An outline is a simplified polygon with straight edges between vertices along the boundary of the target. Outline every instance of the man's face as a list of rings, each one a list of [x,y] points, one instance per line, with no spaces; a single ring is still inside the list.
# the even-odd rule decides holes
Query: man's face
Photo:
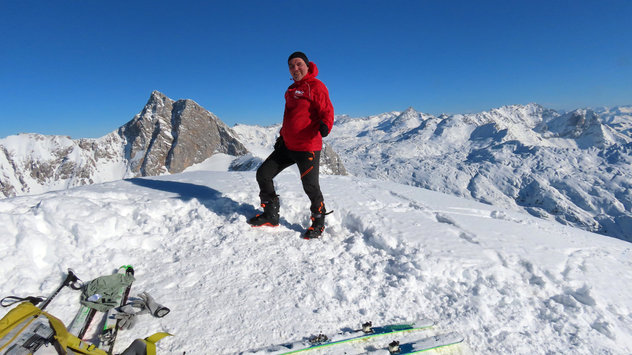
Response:
[[[309,69],[306,63],[300,58],[294,58],[289,61],[289,71],[292,77],[295,81],[299,81],[303,79],[306,74],[307,74]]]

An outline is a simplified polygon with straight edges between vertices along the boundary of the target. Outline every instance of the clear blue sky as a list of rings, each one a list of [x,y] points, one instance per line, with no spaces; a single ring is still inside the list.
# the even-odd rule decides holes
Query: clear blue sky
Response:
[[[369,1],[194,1],[0,0],[0,137],[23,132],[70,135],[74,138],[99,137],[119,128],[140,111],[154,89],[174,99],[191,98],[232,126],[236,123],[268,125],[282,121],[284,91],[291,82],[286,59],[294,50],[302,50],[319,66],[321,80],[328,86],[336,114],[347,114],[358,117],[413,107],[419,111],[435,114],[477,112],[504,105],[534,102],[556,109],[632,104],[632,1],[506,1],[401,1],[397,0]]]

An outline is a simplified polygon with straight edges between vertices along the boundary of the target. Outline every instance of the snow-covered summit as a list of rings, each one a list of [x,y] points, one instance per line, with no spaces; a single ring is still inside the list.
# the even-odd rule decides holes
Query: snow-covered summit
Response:
[[[158,353],[196,353],[231,354],[265,349],[320,333],[331,334],[357,328],[364,320],[380,324],[430,318],[437,324],[422,336],[454,331],[464,335],[465,343],[442,351],[458,354],[632,354],[631,243],[569,227],[573,225],[629,240],[632,203],[632,150],[626,109],[586,110],[558,113],[534,105],[505,107],[478,114],[434,116],[409,110],[360,118],[340,117],[327,141],[337,151],[353,176],[322,176],[321,185],[330,214],[323,239],[304,241],[299,236],[309,224],[309,205],[294,169],[286,170],[275,179],[281,198],[281,226],[274,229],[251,228],[245,221],[258,211],[258,188],[253,171],[208,171],[217,155],[180,173],[116,181],[0,200],[0,224],[4,229],[0,258],[0,296],[46,294],[55,288],[67,268],[73,268],[85,281],[107,273],[124,264],[134,264],[137,279],[132,294],[146,291],[172,310],[166,318],[141,317],[134,329],[120,332],[116,351],[122,351],[132,340],[165,330],[175,335],[158,343]],[[12,150],[3,145],[2,164],[16,164],[15,155],[50,158],[65,167],[51,172],[82,171],[70,157],[80,151],[79,158],[112,162],[100,173],[132,171],[117,159],[134,150],[133,144],[120,145],[124,137],[115,132],[94,141],[32,135],[9,137],[1,141],[18,147]],[[279,128],[238,125],[232,130],[250,153],[242,156],[245,162],[268,152]],[[78,308],[78,293],[65,288],[47,310],[68,324]],[[163,125],[158,113],[177,102],[162,100],[139,115]],[[386,345],[376,341],[345,349],[351,355]],[[138,134],[134,142],[141,148],[147,136]],[[178,135],[159,135],[164,143]],[[138,121],[125,131],[145,127]],[[43,159],[30,164],[44,169]],[[195,106],[185,101],[182,112]],[[149,149],[139,156],[147,162]],[[428,187],[446,194],[409,185]]]
[[[330,335],[358,328],[362,322],[371,321],[376,325],[426,318],[436,321],[435,327],[412,335],[424,336],[455,331],[466,337],[464,343],[436,353],[446,354],[628,354],[632,352],[632,301],[628,287],[632,281],[631,243],[608,238],[513,211],[410,186],[358,177],[322,176],[321,185],[332,214],[327,216],[327,228],[322,238],[308,241],[299,238],[309,222],[309,202],[304,196],[297,171],[288,168],[276,180],[281,199],[281,225],[276,228],[251,228],[245,221],[256,212],[259,201],[254,172],[221,172],[199,171],[98,184],[49,193],[0,200],[0,224],[4,229],[0,260],[0,296],[47,294],[58,285],[66,268],[72,268],[85,281],[111,272],[119,266],[132,264],[137,272],[131,295],[147,292],[172,311],[164,318],[142,315],[133,329],[120,331],[115,352],[120,352],[136,338],[143,338],[161,330],[175,335],[158,342],[158,354],[208,354],[269,353],[262,349],[323,333]],[[46,309],[68,324],[79,307],[79,292],[66,288]],[[330,351],[329,354],[360,354],[369,349],[384,348],[393,338]],[[0,318],[9,310],[0,308]]]

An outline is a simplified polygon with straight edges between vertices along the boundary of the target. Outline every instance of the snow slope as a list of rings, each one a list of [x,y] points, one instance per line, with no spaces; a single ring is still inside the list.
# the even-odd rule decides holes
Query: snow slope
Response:
[[[0,200],[0,223],[3,239],[0,249],[0,295],[45,295],[56,287],[67,268],[73,268],[84,281],[108,273],[122,264],[134,264],[137,278],[131,295],[146,291],[172,310],[164,319],[143,316],[134,329],[121,332],[115,351],[123,350],[133,339],[164,330],[176,335],[158,343],[159,354],[223,354],[238,353],[301,339],[320,332],[332,334],[370,320],[377,324],[422,318],[436,319],[437,327],[424,333],[458,331],[466,337],[465,343],[437,353],[478,354],[632,354],[632,244],[511,211],[415,187],[357,177],[323,176],[321,183],[328,208],[333,210],[323,239],[307,241],[298,238],[308,223],[308,204],[295,169],[288,169],[275,179],[282,200],[280,228],[251,228],[244,222],[256,212],[258,201],[254,172],[193,171],[173,175],[105,183],[49,193]],[[66,288],[47,309],[67,323],[76,312],[79,293]]]

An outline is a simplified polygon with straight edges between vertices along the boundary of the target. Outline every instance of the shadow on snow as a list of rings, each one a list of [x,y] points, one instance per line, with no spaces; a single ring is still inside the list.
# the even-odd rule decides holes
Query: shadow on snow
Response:
[[[177,194],[177,197],[183,201],[197,200],[209,210],[219,215],[227,218],[233,216],[234,214],[243,215],[248,219],[260,212],[251,205],[237,202],[232,199],[225,196],[220,192],[207,186],[175,181],[147,179],[148,178],[133,178],[125,180],[135,185],[143,187],[162,191]],[[291,230],[301,232],[305,229],[301,225],[296,223],[292,224],[285,219],[281,217],[280,224]]]

